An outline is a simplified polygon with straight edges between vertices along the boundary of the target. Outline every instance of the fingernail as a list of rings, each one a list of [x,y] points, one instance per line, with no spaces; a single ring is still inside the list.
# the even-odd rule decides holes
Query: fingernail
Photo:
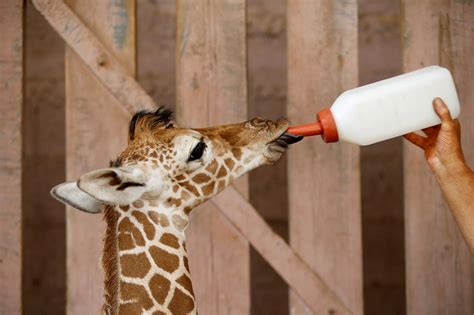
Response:
[[[442,102],[441,98],[437,97],[438,98],[435,98],[434,102],[437,107],[441,107],[443,104],[443,100]]]

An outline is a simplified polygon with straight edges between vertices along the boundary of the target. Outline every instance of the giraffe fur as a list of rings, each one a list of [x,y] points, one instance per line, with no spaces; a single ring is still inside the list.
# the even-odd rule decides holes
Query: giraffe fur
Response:
[[[189,215],[193,209],[222,190],[237,178],[261,165],[272,164],[279,160],[288,147],[281,139],[288,126],[288,121],[284,119],[273,121],[256,118],[242,123],[198,129],[176,128],[170,119],[171,112],[161,108],[154,112],[139,112],[130,120],[128,146],[115,160],[110,163],[110,167],[86,173],[76,182],[60,184],[52,190],[52,195],[59,200],[80,210],[95,213],[102,210],[106,224],[102,262],[104,273],[104,299],[103,314],[198,314],[192,284],[186,247],[186,229],[189,224]]]

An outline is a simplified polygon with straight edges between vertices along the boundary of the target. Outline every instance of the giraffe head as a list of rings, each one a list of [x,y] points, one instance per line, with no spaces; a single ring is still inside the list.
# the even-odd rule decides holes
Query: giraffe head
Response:
[[[159,108],[156,112],[138,112],[130,121],[128,146],[108,168],[96,170],[81,176],[78,181],[59,185],[52,190],[52,194],[58,199],[80,210],[95,213],[104,210],[107,227],[102,261],[105,273],[105,296],[104,313],[109,314],[121,313],[138,314],[145,310],[149,313],[195,314],[196,310],[185,246],[185,230],[189,222],[188,215],[193,208],[213,196],[238,177],[263,164],[272,164],[280,158],[290,144],[300,139],[285,134],[288,124],[287,120],[273,121],[254,119],[242,123],[201,129],[174,128],[170,120],[171,112]]]
[[[288,121],[284,119],[273,121],[256,118],[242,123],[199,129],[175,128],[170,120],[171,112],[160,107],[156,112],[137,112],[130,121],[128,146],[108,168],[96,170],[81,176],[77,182],[63,184],[53,188],[52,195],[80,210],[91,212],[100,212],[103,204],[127,205],[142,200],[171,207],[182,208],[187,215],[190,210],[219,192],[235,179],[257,167],[266,164],[272,164],[279,160],[290,144],[299,140],[288,136],[285,132],[288,127]]]

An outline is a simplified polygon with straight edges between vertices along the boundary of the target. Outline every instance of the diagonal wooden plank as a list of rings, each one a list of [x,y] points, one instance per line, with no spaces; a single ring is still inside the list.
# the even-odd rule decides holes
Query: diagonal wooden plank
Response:
[[[229,187],[222,192],[214,197],[212,201],[224,214],[227,218],[248,240],[251,244],[262,256],[280,275],[289,285],[297,296],[303,300],[313,314],[352,314],[349,310],[334,292],[322,280],[281,237],[277,235],[253,207],[236,189]]]
[[[0,108],[1,112],[0,119],[0,255],[0,314],[21,314],[22,310],[22,205],[22,166],[23,84],[24,63],[23,54],[23,22],[24,2],[20,0],[0,1]]]
[[[282,238],[277,236],[253,207],[233,186],[226,188],[221,197],[226,196],[225,192],[232,193],[233,202],[223,210],[215,201],[208,201],[225,214],[227,209],[231,210],[235,207],[240,207],[245,214],[239,219],[231,215],[225,217],[234,225],[237,230],[241,231],[253,247],[270,263],[274,260],[279,260],[278,252],[285,253],[280,263],[273,263],[275,270],[286,280],[293,290],[311,309],[314,313],[318,313],[319,308],[323,305],[330,310],[340,310],[341,314],[350,314],[350,312],[341,300],[333,294],[331,289],[327,286],[318,274],[306,266],[306,264]],[[151,107],[157,108],[155,104],[133,77],[120,70],[110,69],[106,72],[100,70],[95,64],[95,58],[89,58],[84,61],[110,93],[115,95],[116,99],[128,104],[135,104],[135,98],[142,100],[149,99]],[[56,19],[63,19],[64,11],[68,11],[68,15],[75,15],[70,9],[56,0],[33,0],[37,7],[52,25],[62,25]],[[71,47],[80,57],[89,55],[80,51],[91,47],[85,38],[77,43],[68,38],[69,34],[59,27],[54,27],[68,44],[72,43]],[[128,83],[127,88],[134,89],[133,93],[121,93],[121,87],[113,85],[115,81],[106,79],[114,74],[122,78],[122,82],[135,81],[134,85]],[[294,272],[296,266],[303,273],[294,279],[288,272]],[[259,232],[258,237],[253,234],[251,238],[246,235],[251,230]],[[90,30],[88,33],[94,42],[100,42]],[[124,107],[132,114],[136,111],[130,106]],[[87,28],[83,23],[76,23],[77,28]],[[55,9],[50,8],[47,4],[54,1]],[[264,239],[262,235],[271,235]],[[79,33],[87,32],[82,29]],[[313,295],[318,298],[314,301]],[[71,18],[78,20],[77,16]],[[112,56],[108,52],[106,56]],[[224,205],[222,200],[220,206]]]
[[[103,82],[105,87],[109,89],[112,94],[126,110],[133,113],[142,109],[151,109],[156,107],[152,98],[141,88],[136,80],[128,74],[131,72],[130,66],[124,66],[116,54],[112,53],[96,36],[94,32],[88,27],[84,23],[62,0],[32,0],[37,8],[44,16],[51,25],[65,41],[88,66],[97,77]]]

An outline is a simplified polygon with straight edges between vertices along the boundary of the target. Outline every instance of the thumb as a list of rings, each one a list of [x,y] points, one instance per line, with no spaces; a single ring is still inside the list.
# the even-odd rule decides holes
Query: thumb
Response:
[[[440,118],[443,123],[446,122],[452,122],[452,118],[451,116],[448,108],[444,102],[441,98],[438,97],[434,99],[433,104],[434,109],[437,114]]]

